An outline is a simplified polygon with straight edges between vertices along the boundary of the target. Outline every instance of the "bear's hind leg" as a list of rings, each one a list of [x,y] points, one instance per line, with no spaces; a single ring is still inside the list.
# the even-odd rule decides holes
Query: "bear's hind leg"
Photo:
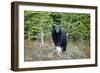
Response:
[[[62,53],[65,54],[66,52],[66,43],[65,45],[63,44],[62,46],[63,50],[62,48]]]

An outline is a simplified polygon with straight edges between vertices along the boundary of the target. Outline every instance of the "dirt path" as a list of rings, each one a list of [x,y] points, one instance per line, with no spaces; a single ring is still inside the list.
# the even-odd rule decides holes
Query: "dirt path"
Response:
[[[76,46],[72,45],[74,46],[68,46],[68,47],[65,53],[61,55],[61,57],[57,55],[57,54],[54,48],[49,47],[48,49],[44,48],[37,49],[29,48],[25,48],[24,53],[25,51],[24,59],[25,57],[25,61],[42,61],[46,60],[44,61],[49,60],[64,60],[77,59],[84,59],[89,57],[84,54],[86,53],[83,53],[81,49]]]

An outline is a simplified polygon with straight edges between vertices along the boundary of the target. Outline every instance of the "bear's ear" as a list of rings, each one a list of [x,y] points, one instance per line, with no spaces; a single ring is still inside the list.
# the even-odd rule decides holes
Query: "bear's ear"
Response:
[[[51,26],[54,28],[55,28],[55,25]]]

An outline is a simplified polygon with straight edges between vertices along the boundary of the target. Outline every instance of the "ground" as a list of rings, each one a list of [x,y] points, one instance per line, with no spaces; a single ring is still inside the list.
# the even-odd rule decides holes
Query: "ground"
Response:
[[[42,46],[41,47],[41,43],[36,41],[32,42],[34,41],[29,42],[31,41],[25,41],[25,45],[24,48],[25,46],[24,53],[25,53],[24,56],[24,61],[40,61],[55,60],[64,60],[79,59],[83,59],[90,58],[90,49],[87,45],[86,47],[87,43],[86,42],[82,44],[79,42],[75,43],[73,42],[69,42],[68,45],[66,52],[60,56],[58,56],[55,50],[54,45],[53,43],[46,43]]]

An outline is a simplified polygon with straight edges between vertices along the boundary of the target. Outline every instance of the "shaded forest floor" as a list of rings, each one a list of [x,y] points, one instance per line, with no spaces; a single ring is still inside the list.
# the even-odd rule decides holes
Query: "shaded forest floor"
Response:
[[[79,59],[83,59],[90,58],[90,52],[89,43],[88,42],[84,42],[82,45],[80,42],[69,42],[68,45],[66,52],[63,54],[60,55],[62,56],[58,56],[55,50],[53,43],[45,43],[41,48],[40,44],[41,46],[41,43],[36,41],[34,42],[30,41],[32,42],[26,41],[25,40],[24,46],[25,44],[24,48],[25,46],[24,53],[24,61],[40,61],[55,60],[64,60]]]

